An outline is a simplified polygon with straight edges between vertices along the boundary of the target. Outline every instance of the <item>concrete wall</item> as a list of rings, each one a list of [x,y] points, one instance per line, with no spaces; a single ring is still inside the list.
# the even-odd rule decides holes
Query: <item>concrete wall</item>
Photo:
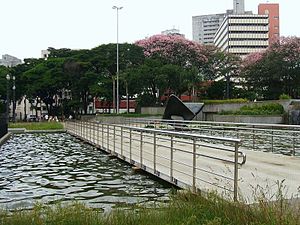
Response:
[[[271,101],[253,102],[247,103],[243,103],[223,104],[215,104],[205,105],[202,112],[203,112],[202,117],[197,117],[197,120],[211,121],[215,121],[215,117],[219,112],[226,111],[234,111],[239,110],[242,106],[247,105],[251,106],[256,105],[260,105],[272,103],[277,103],[281,104],[286,112],[288,112],[289,108],[289,106],[293,100],[275,100]],[[282,123],[284,122],[279,122]]]
[[[261,105],[271,103],[277,103],[281,104],[286,112],[289,112],[290,104],[295,100],[274,100],[270,101],[255,102],[245,103],[221,104],[214,104],[204,105],[203,109],[193,120],[200,121],[213,121],[222,122],[220,121],[229,122],[262,123],[272,123],[277,124],[284,123],[284,118],[280,116],[233,116],[217,115],[220,111],[239,110],[242,106],[249,105]],[[163,114],[165,109],[164,107],[142,107],[141,110],[142,114]]]
[[[280,124],[284,123],[284,118],[281,116],[253,116],[235,115],[219,115],[215,114],[214,116],[213,114],[213,121],[218,122],[225,122],[244,123],[254,123],[273,124]]]
[[[165,110],[165,107],[142,107],[141,110],[141,114],[146,114],[155,115],[159,114],[163,115]]]

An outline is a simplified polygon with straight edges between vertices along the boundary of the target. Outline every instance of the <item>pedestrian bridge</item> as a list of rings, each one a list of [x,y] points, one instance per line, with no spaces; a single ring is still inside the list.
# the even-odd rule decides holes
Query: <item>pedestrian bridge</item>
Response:
[[[204,135],[183,131],[175,131],[155,128],[146,128],[147,125],[138,127],[131,125],[108,124],[96,122],[73,121],[66,123],[66,128],[69,133],[93,145],[98,148],[131,164],[136,167],[173,184],[179,187],[205,191],[215,191],[227,198],[236,201],[243,199],[245,201],[250,203],[256,201],[255,196],[261,193],[253,193],[262,191],[268,194],[272,198],[277,191],[282,180],[285,180],[284,184],[288,187],[288,197],[297,194],[300,183],[300,158],[264,152],[259,152],[240,147],[242,139]]]

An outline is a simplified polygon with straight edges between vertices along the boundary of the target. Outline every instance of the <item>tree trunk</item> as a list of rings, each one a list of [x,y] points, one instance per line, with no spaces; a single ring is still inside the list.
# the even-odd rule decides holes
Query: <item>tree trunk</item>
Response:
[[[226,77],[226,99],[229,99],[230,97],[230,77]]]

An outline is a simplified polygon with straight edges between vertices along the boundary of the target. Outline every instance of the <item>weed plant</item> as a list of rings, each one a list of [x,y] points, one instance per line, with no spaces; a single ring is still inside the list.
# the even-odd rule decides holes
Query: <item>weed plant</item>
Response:
[[[178,193],[171,197],[171,201],[166,205],[157,206],[154,208],[148,208],[140,206],[135,206],[128,210],[116,209],[109,213],[104,213],[98,210],[88,208],[82,204],[78,203],[63,207],[60,205],[50,206],[36,205],[33,210],[27,211],[17,211],[12,213],[2,212],[0,216],[0,225],[202,225],[262,225],[284,225],[282,224],[296,225],[300,225],[300,210],[292,207],[286,200],[282,199],[271,203],[261,198],[257,204],[251,205],[247,205],[243,203],[236,203],[225,200],[214,193],[206,194],[199,193],[195,194],[189,192],[187,193]]]

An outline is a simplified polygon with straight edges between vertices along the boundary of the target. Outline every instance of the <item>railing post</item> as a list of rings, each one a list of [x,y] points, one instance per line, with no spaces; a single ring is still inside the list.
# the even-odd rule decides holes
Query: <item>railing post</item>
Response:
[[[140,135],[140,165],[142,169],[143,161],[143,133],[141,130]]]
[[[129,128],[130,129],[129,140],[129,153],[130,163],[132,163],[132,130],[133,129]]]
[[[101,140],[102,138],[102,146],[101,146],[103,149],[104,145],[104,124],[103,123],[101,124],[102,130],[101,131],[102,135]]]
[[[239,147],[238,142],[235,142],[235,146],[234,163],[234,201],[237,202],[238,198],[238,149]]]
[[[156,165],[156,150],[157,152],[156,143],[156,132],[154,132],[153,137],[153,163],[154,173],[155,175],[157,170]]]
[[[97,145],[100,146],[100,124],[101,123],[97,122]]]
[[[93,140],[94,144],[97,144],[96,131],[96,122],[93,122]]]
[[[252,129],[253,137],[253,150],[255,150],[255,130],[253,125]]]
[[[192,153],[193,159],[193,164],[192,171],[193,169],[192,173],[193,177],[192,178],[192,190],[195,194],[196,190],[196,140],[197,139],[193,138],[193,155]]]
[[[172,134],[171,138],[171,142],[170,153],[170,182],[173,182],[173,161],[174,157],[173,153],[174,143],[174,137]]]
[[[292,155],[295,156],[295,140],[296,142],[295,137],[295,133],[293,133],[292,137],[293,135],[293,146]]]
[[[272,127],[271,130],[272,128],[271,133],[271,152],[275,151],[274,150],[274,132]]]
[[[91,126],[91,124],[88,120],[87,125],[87,132],[88,130],[87,136],[87,140],[90,141],[91,141],[92,134],[91,136],[92,131]]]
[[[109,124],[107,124],[107,151],[111,151],[109,149]]]
[[[115,154],[116,150],[116,127],[117,126],[113,125],[114,126],[113,133],[113,154]]]
[[[123,127],[121,127],[121,132],[120,130],[121,134],[120,133],[121,137],[121,141],[120,145],[121,151],[121,156],[123,156]]]

